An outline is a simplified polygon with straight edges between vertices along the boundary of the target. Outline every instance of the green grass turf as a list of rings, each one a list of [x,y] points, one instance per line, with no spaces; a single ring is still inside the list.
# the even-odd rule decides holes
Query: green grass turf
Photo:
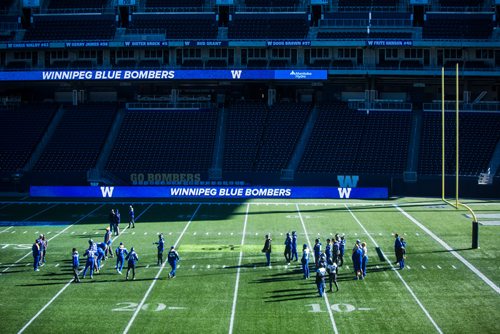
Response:
[[[17,333],[24,327],[26,333],[75,333],[93,330],[121,334],[128,327],[130,333],[229,333],[232,324],[232,333],[280,333],[327,332],[354,333],[363,328],[372,333],[432,333],[440,330],[444,333],[500,333],[500,296],[460,261],[392,205],[397,204],[455,250],[498,286],[500,282],[499,242],[500,226],[480,226],[480,250],[471,250],[471,221],[462,210],[458,211],[435,200],[411,198],[384,202],[357,201],[339,202],[320,200],[300,201],[256,200],[243,203],[221,203],[135,204],[137,228],[125,230],[114,242],[115,248],[121,241],[129,248],[134,246],[140,258],[135,281],[125,281],[125,272],[120,276],[114,269],[115,259],[108,259],[100,273],[77,284],[70,284],[71,247],[76,247],[82,255],[90,238],[102,242],[109,209],[118,207],[122,214],[122,231],[127,225],[127,203],[80,204],[56,203],[38,204],[20,203],[0,206],[0,255],[0,321],[2,333]],[[286,266],[283,256],[285,232],[297,230],[299,246],[320,237],[323,243],[335,233],[345,233],[347,241],[345,266],[339,272],[340,291],[327,294],[327,299],[318,297],[313,279],[303,280],[298,261]],[[156,239],[159,232],[165,233],[167,247],[177,243],[181,259],[176,279],[166,279],[170,268],[156,266]],[[365,281],[354,281],[350,251],[356,238],[366,241],[369,249],[369,272]],[[50,239],[46,266],[33,273],[30,246],[40,232]],[[400,233],[408,242],[407,270],[394,271],[393,233]],[[477,213],[500,213],[500,202],[469,201]],[[265,257],[261,252],[266,232],[273,237],[272,268],[264,267]],[[376,243],[390,261],[380,258],[375,250]],[[139,312],[134,312],[143,300],[143,305]],[[332,309],[333,321],[327,308]]]

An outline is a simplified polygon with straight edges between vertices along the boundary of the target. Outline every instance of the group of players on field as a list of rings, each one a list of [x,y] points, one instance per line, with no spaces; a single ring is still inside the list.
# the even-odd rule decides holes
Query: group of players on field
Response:
[[[331,239],[326,239],[326,244],[323,251],[319,237],[315,241],[312,252],[307,244],[303,244],[302,253],[300,260],[304,279],[310,279],[310,267],[309,263],[312,255],[314,258],[315,280],[320,298],[324,294],[326,286],[325,282],[327,277],[329,282],[329,292],[333,292],[333,284],[339,290],[337,279],[339,267],[343,267],[346,241],[344,235],[337,234]],[[90,239],[89,244],[83,255],[86,259],[85,266],[81,275],[84,279],[88,273],[92,280],[94,272],[98,273],[103,266],[102,261],[116,256],[115,270],[121,275],[126,260],[128,265],[126,275],[128,281],[130,270],[132,274],[132,280],[135,280],[135,270],[139,257],[133,246],[129,252],[122,241],[113,253],[112,245],[113,241],[112,235],[117,236],[121,233],[119,228],[121,217],[118,209],[112,209],[109,215],[110,226],[105,228],[104,242],[97,243]],[[352,252],[352,262],[356,280],[363,280],[367,274],[368,252],[366,243],[356,239]],[[39,271],[46,261],[46,253],[48,241],[42,233],[32,246],[34,270]],[[286,233],[284,252],[285,261],[289,266],[291,261],[298,261],[297,240],[296,232]],[[406,249],[406,240],[395,233],[395,248],[396,262],[401,270],[405,267]],[[173,279],[176,275],[177,263],[180,259],[179,255],[174,246],[171,246],[166,258],[171,268],[168,277]],[[72,266],[75,284],[80,282],[80,255],[74,247],[72,253]],[[157,242],[152,243],[157,246],[157,265],[162,266],[165,241],[163,233],[159,233]],[[262,251],[266,256],[266,265],[271,266],[272,238],[267,233]],[[135,220],[134,207],[129,205],[129,228],[135,228]]]

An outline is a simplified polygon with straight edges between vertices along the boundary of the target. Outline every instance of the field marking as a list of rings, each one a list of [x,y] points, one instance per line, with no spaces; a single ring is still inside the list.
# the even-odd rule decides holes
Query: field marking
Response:
[[[392,205],[412,222],[419,227],[453,255],[464,264],[475,274],[480,278],[488,285],[497,293],[500,294],[500,288],[493,282],[469,262],[454,250],[446,243],[436,235],[430,230],[418,221],[412,216],[396,204]]]
[[[126,334],[129,331],[134,321],[152,290],[165,266],[166,260],[161,266],[145,294],[128,323],[122,334]],[[177,245],[190,225],[199,210],[201,206],[201,202],[197,207],[193,214],[192,214],[190,219],[179,236],[174,245],[176,249]]]
[[[74,278],[71,278],[67,284],[50,300],[41,309],[36,313],[34,317],[33,316],[17,334],[21,334],[25,329],[29,327],[32,322],[47,308],[57,299],[59,295],[61,295],[68,286],[72,283]],[[97,208],[95,209],[85,216],[79,219],[78,221],[67,227],[68,228],[90,215],[95,211],[103,206],[103,204],[102,204]],[[151,207],[153,205],[151,205],[145,209],[141,214],[137,216],[137,219]],[[115,239],[119,237],[119,235],[115,237]],[[52,238],[52,239],[56,237],[57,235]],[[61,234],[64,230],[60,232]],[[50,238],[49,241],[51,240]]]
[[[241,241],[241,245],[238,263],[238,267],[237,271],[235,288],[234,291],[233,302],[231,312],[230,324],[228,333],[231,334],[233,333],[234,323],[238,293],[240,275],[241,267],[243,256],[243,247],[245,239],[246,230],[250,205],[248,203],[247,206],[244,221],[243,232]]]
[[[438,333],[443,334],[442,330],[440,328],[431,316],[430,314],[417,297],[411,288],[403,278],[400,273],[396,270],[392,263],[384,253],[384,258],[391,268],[397,275],[411,295],[434,326]],[[380,247],[379,246],[372,236],[371,236],[363,225],[346,204],[344,205],[354,219],[360,226],[368,236],[376,247]]]
[[[1,231],[0,232],[0,233],[4,233],[8,231],[10,229],[14,227],[15,226],[11,226],[9,227],[8,227],[5,229]]]
[[[329,315],[333,330],[335,334],[338,334],[338,330],[334,319],[329,300],[328,299],[327,293],[324,293],[323,295]],[[302,215],[299,207],[297,203],[296,205],[296,209],[304,231],[308,244],[308,245],[312,245],[311,241],[310,241]]]
[[[49,242],[76,224],[92,214],[103,206],[103,204],[102,204],[96,208],[70,225],[69,225],[64,229],[59,232],[49,239],[47,241]],[[28,256],[32,254],[32,253],[31,249],[27,254],[22,257],[12,264],[5,268],[2,272],[3,273],[10,269],[12,266],[18,263]]]

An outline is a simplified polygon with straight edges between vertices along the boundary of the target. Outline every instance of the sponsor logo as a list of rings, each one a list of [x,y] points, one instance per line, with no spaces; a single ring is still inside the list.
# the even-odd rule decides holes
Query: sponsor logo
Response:
[[[109,197],[110,199],[113,195],[114,187],[106,187],[102,186],[100,188],[102,195],[103,198]]]
[[[289,74],[290,76],[295,78],[296,79],[306,79],[312,76],[312,73],[307,71],[296,71],[292,70]]]
[[[340,187],[338,188],[339,196],[342,200],[344,198],[348,199],[350,198],[351,190],[356,187],[359,180],[359,176],[355,175],[356,176],[346,175],[338,175],[337,178]]]
[[[231,70],[231,74],[233,79],[239,79],[241,78],[242,70]]]

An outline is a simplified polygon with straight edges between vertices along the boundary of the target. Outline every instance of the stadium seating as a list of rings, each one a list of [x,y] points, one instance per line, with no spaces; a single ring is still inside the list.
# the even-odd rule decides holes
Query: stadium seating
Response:
[[[205,2],[204,0],[146,0],[145,4],[147,8],[176,8],[197,7],[203,7],[203,6]]]
[[[3,145],[0,145],[0,171],[5,172],[13,172],[22,169],[28,161],[35,148],[43,136],[55,113],[58,105],[52,104],[38,104],[34,105],[26,105],[14,108],[15,109],[0,108],[0,141]]]
[[[427,13],[423,28],[423,39],[487,39],[491,36],[493,29],[493,14],[477,13]]]
[[[227,117],[223,161],[223,171],[251,171],[258,154],[258,148],[263,132],[266,116],[268,111],[265,105],[261,102],[240,101],[233,104],[228,111]]]
[[[229,25],[228,34],[228,38],[241,39],[303,39],[307,37],[309,26],[306,13],[235,13]]]
[[[105,169],[114,172],[165,172],[194,173],[207,172],[211,166],[215,137],[217,118],[217,113],[213,110],[128,110]]]
[[[65,113],[48,144],[34,168],[35,171],[86,171],[95,166],[101,149],[106,139],[114,119],[116,112],[116,106],[111,104],[89,104],[76,107],[69,106],[65,107]]]
[[[64,9],[81,8],[98,9],[102,8],[106,5],[107,1],[105,0],[87,0],[83,1],[79,0],[50,0],[48,3],[48,9]]]
[[[495,149],[497,143],[500,139],[500,113],[461,112],[459,117],[460,127],[460,142],[459,163],[460,175],[472,176],[476,176],[480,173],[486,171],[489,162]],[[419,173],[423,175],[432,175],[441,174],[441,113],[437,112],[424,112],[423,119],[423,129],[420,149],[419,166]],[[446,174],[455,174],[455,130],[456,126],[455,119],[456,116],[454,112],[447,112],[445,116],[445,150]]]
[[[287,166],[299,138],[305,125],[311,109],[311,104],[295,103],[280,103],[272,106],[268,112],[258,152],[254,166],[256,171],[278,172]]]
[[[248,7],[259,7],[263,8],[270,7],[295,7],[299,5],[299,1],[297,0],[245,0],[245,5]]]
[[[140,33],[149,31],[153,32],[157,31],[166,34],[167,39],[216,39],[218,29],[215,14],[209,13],[133,13],[128,32],[131,33]]]
[[[411,113],[394,111],[389,112],[377,111],[366,113],[350,109],[343,103],[320,105],[318,118],[298,169],[298,173],[348,173],[371,174],[386,174],[393,175],[402,174],[406,165],[411,122]]]
[[[91,14],[82,14],[74,15],[60,14],[58,15],[34,15],[32,25],[26,32],[23,40],[30,41],[34,41],[67,40],[71,41],[76,40],[87,40],[91,41],[104,40],[109,40],[114,37],[115,29],[115,19],[114,15]]]

